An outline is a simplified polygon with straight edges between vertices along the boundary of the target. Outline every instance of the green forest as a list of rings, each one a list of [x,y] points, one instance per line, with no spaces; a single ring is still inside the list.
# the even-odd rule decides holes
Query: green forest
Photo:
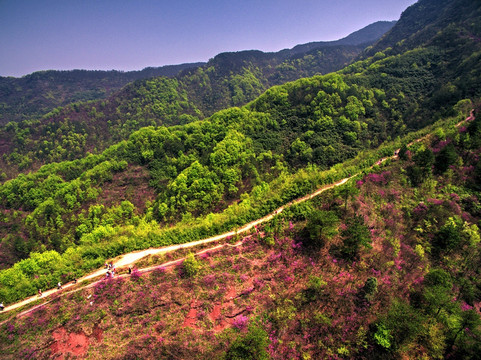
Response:
[[[40,315],[49,330],[61,325],[71,330],[102,325],[106,328],[130,321],[142,335],[127,341],[112,358],[211,358],[234,359],[270,358],[315,359],[478,358],[481,348],[480,222],[481,218],[481,116],[481,5],[467,0],[421,0],[405,11],[398,22],[381,40],[371,46],[343,45],[315,49],[279,60],[272,54],[250,52],[220,54],[203,66],[181,72],[178,76],[134,81],[107,99],[72,103],[36,119],[10,122],[0,129],[1,168],[0,203],[0,300],[9,304],[101,268],[107,260],[132,251],[190,242],[234,230],[324,186],[346,178],[352,179],[311,200],[291,206],[242,240],[239,250],[227,248],[219,255],[188,255],[176,271],[156,270],[149,275],[138,274],[94,286],[95,303],[87,313],[84,299],[74,294],[79,318],[58,299]],[[40,323],[28,330],[26,321],[19,318],[1,325],[0,348],[9,355],[34,346]],[[240,312],[225,317],[230,325],[218,330],[221,322],[210,319],[214,299],[221,302],[231,287],[253,286],[244,288],[231,307]],[[180,325],[197,301],[203,303],[203,318],[195,307],[197,326]],[[139,292],[143,294],[133,309],[118,302]],[[111,334],[109,346],[131,335]],[[144,329],[146,321],[155,324],[155,334]],[[176,309],[163,324],[164,309]],[[161,296],[167,289],[173,294],[168,302]],[[47,353],[34,350],[39,359]],[[55,310],[63,315],[53,321]],[[91,349],[90,358],[100,355]]]
[[[260,51],[245,51],[234,53],[223,53],[216,56],[206,64],[189,69],[188,64],[176,76],[141,79],[126,85],[120,91],[96,101],[65,103],[62,107],[51,106],[49,111],[41,116],[28,116],[29,112],[25,109],[15,110],[25,114],[23,122],[13,118],[0,130],[0,148],[3,154],[0,160],[0,173],[5,178],[13,178],[19,173],[38,169],[42,164],[82,158],[89,153],[98,154],[110,146],[129,137],[131,133],[145,126],[173,125],[182,124],[206,118],[218,111],[233,106],[242,106],[253,100],[270,87],[305,77],[328,73],[339,69],[351,62],[366,47],[394,25],[390,22],[377,22],[337,42],[312,43],[276,53],[264,53]],[[83,85],[81,78],[76,82],[71,78],[80,77],[81,73],[67,73],[51,74],[52,80],[44,79],[48,74],[35,73],[30,76],[40,84],[61,82],[63,74],[67,83],[59,89],[87,86],[89,82]],[[149,77],[153,73],[145,71],[128,75]],[[93,80],[104,73],[86,73]],[[35,88],[26,93],[46,93]],[[106,80],[93,83],[97,86],[105,86]],[[106,92],[101,88],[94,88],[94,92]],[[6,101],[6,107],[17,108]],[[9,119],[8,111],[5,109],[5,119]],[[16,99],[22,103],[26,101]],[[110,75],[123,75],[115,73]]]

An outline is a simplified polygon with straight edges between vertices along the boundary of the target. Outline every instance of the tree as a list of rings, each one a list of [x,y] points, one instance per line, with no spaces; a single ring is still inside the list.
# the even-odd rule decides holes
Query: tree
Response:
[[[359,193],[359,189],[352,184],[350,183],[349,183],[339,187],[338,192],[339,196],[343,198],[344,200],[344,211],[347,212],[347,207],[349,198],[351,198],[355,196]]]
[[[246,360],[250,359],[255,360],[267,360],[269,357],[267,350],[267,348],[269,341],[268,335],[265,330],[255,325],[250,325],[247,334],[234,340],[225,356],[225,360]]]
[[[343,238],[343,244],[339,250],[339,255],[343,258],[347,260],[353,260],[358,257],[359,249],[361,245],[366,248],[372,248],[371,244],[370,232],[368,228],[364,225],[364,219],[360,216],[357,215],[352,218],[348,219],[346,223],[347,228],[343,230],[341,234]]]
[[[432,172],[432,167],[435,160],[433,152],[428,148],[419,150],[414,156],[413,159],[415,164],[408,167],[407,170],[407,174],[413,186],[417,186],[430,176]]]
[[[433,269],[424,277],[424,284],[425,286],[423,294],[424,300],[429,311],[435,313],[436,317],[440,314],[441,310],[445,309],[449,310],[452,306],[452,301],[453,297],[452,290],[452,284],[453,286],[451,275],[442,269]]]
[[[195,257],[194,253],[189,253],[183,262],[183,267],[184,275],[187,277],[194,277],[198,272],[201,266],[199,262]]]
[[[436,171],[441,174],[445,172],[449,167],[455,163],[458,157],[455,148],[453,144],[448,144],[440,151],[436,157],[434,166],[435,166]]]
[[[303,240],[303,244],[308,247],[312,247],[318,249],[324,246],[325,242],[333,236],[337,234],[337,225],[339,220],[334,211],[312,211],[308,216],[307,223],[305,229],[306,233]]]
[[[461,236],[462,232],[462,227],[459,219],[453,218],[451,216],[435,235],[433,241],[433,247],[434,252],[439,255],[440,252],[445,251],[449,252],[453,250],[458,247],[461,242],[462,238]]]

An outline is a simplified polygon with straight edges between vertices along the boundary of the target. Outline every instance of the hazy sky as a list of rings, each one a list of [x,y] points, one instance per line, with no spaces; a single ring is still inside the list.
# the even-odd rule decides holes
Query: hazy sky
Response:
[[[265,51],[276,51],[307,42],[339,39],[377,20],[397,20],[402,12],[417,0],[215,0],[26,0],[0,0],[0,76],[20,76],[39,70],[97,69],[102,70],[139,70],[145,67],[201,61],[206,61],[221,52],[254,49]]]

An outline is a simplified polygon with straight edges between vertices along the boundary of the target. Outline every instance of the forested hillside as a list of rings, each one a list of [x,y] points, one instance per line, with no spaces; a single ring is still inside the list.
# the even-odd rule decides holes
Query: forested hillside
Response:
[[[418,47],[403,54],[389,57],[381,53],[350,66],[340,73],[303,79],[272,88],[243,108],[233,108],[216,113],[208,119],[170,127],[147,127],[135,132],[128,138],[98,155],[90,155],[82,159],[46,165],[38,171],[6,182],[0,188],[3,222],[2,267],[9,266],[30,253],[51,250],[61,253],[86,243],[97,248],[97,240],[111,236],[128,224],[137,225],[141,222],[163,226],[222,212],[241,200],[249,210],[248,220],[258,213],[250,207],[265,207],[248,201],[249,196],[256,198],[264,192],[277,193],[277,199],[261,211],[306,192],[326,179],[309,180],[303,184],[291,184],[289,178],[299,176],[306,167],[313,173],[355,157],[360,151],[376,148],[384,142],[434,122],[439,115],[423,105],[434,101],[437,85],[450,74],[444,71],[450,43],[444,47],[434,46]],[[449,100],[455,105],[445,109],[438,107],[438,114],[460,116],[466,115],[476,94],[459,92]],[[139,101],[166,91],[157,87],[160,82],[167,86],[180,83],[175,79],[160,78],[144,84]],[[48,152],[53,137],[69,134],[67,121],[43,141],[38,156]],[[97,137],[117,127],[112,120],[103,128],[99,126],[104,115],[93,108],[97,122]],[[179,105],[176,101],[167,101],[169,113],[176,113]],[[470,43],[463,39],[462,45],[473,49],[481,46],[475,40]],[[236,58],[231,54],[218,56],[218,62]],[[120,103],[135,110],[136,103],[131,101]],[[228,223],[243,223],[241,216],[237,219],[229,219]],[[94,258],[101,259],[105,253],[100,252]],[[129,124],[118,122],[119,127],[124,128]],[[27,136],[23,140],[26,148],[29,141]],[[213,227],[206,232],[216,232]]]
[[[223,53],[213,58],[205,65],[192,70],[186,70],[174,78],[160,77],[132,83],[111,97],[97,102],[78,103],[55,109],[40,119],[11,122],[0,130],[0,152],[4,155],[0,160],[0,167],[6,177],[11,178],[19,172],[25,172],[37,168],[42,164],[54,161],[71,160],[85,156],[89,152],[98,153],[114,143],[125,139],[134,131],[144,126],[151,126],[181,124],[205,118],[224,108],[243,105],[254,99],[271,86],[309,76],[328,73],[339,69],[349,63],[365,48],[394,25],[390,22],[378,22],[336,42],[315,43],[276,53],[265,53],[258,51],[247,51],[235,53]]]
[[[106,98],[127,84],[136,80],[161,76],[172,77],[176,75],[182,70],[193,68],[203,65],[205,63],[192,63],[190,64],[172,65],[160,67],[150,67],[142,70],[125,72],[117,71],[91,71],[83,70],[61,71],[50,70],[36,72],[19,78],[11,77],[0,77],[0,126],[12,121],[32,120],[39,118],[55,108],[75,102],[94,100]]]
[[[160,357],[194,359],[399,359],[477,359],[481,350],[481,321],[479,313],[481,290],[479,267],[481,251],[479,224],[481,214],[479,205],[481,122],[478,116],[457,127],[454,120],[444,123],[422,141],[403,145],[398,159],[390,160],[359,176],[345,186],[324,193],[318,198],[289,208],[245,238],[235,239],[227,246],[210,251],[206,249],[196,255],[181,253],[147,260],[138,267],[162,263],[172,259],[183,259],[174,265],[154,267],[149,274],[134,270],[130,276],[103,280],[90,287],[54,300],[50,303],[21,317],[7,321],[0,332],[0,349],[6,359],[14,359],[19,354],[35,358],[71,353],[90,359],[156,359]],[[47,254],[22,263],[17,269],[48,262]]]
[[[290,73],[284,69],[289,60],[295,69],[318,69],[319,63],[310,61],[311,54],[288,60],[264,74],[252,61],[262,55],[267,66],[270,55],[253,52],[219,55],[204,66],[173,79],[160,78],[134,83],[103,103],[74,104],[24,128],[11,123],[4,129],[1,146],[10,150],[9,136],[17,149],[4,157],[5,164],[19,164],[25,168],[58,160],[4,182],[0,187],[0,298],[8,304],[101,267],[106,260],[129,251],[189,242],[237,228],[327,184],[356,175],[354,179],[312,201],[290,207],[242,243],[208,255],[189,255],[179,267],[159,268],[149,276],[134,272],[130,278],[104,281],[61,299],[23,318],[9,320],[0,330],[0,350],[12,358],[18,353],[41,358],[59,352],[61,334],[83,334],[88,340],[87,358],[206,358],[318,359],[478,358],[481,348],[480,222],[481,156],[480,76],[481,66],[481,2],[421,0],[407,10],[388,35],[362,55],[361,59],[337,72],[295,80],[263,90],[274,77]],[[215,106],[232,106],[240,98],[239,106],[215,111]],[[411,34],[406,24],[420,24]],[[316,56],[329,56],[329,47]]]

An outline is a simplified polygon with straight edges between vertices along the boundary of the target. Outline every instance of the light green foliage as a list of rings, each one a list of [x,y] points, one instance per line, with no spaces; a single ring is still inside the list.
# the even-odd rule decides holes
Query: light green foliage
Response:
[[[424,258],[425,251],[422,245],[420,244],[416,244],[414,249],[415,253],[419,256],[422,261]]]
[[[374,334],[374,338],[377,344],[386,349],[392,348],[391,347],[391,345],[392,337],[389,330],[385,328],[386,327],[382,324],[378,324],[376,333]]]
[[[183,262],[183,268],[185,276],[190,277],[194,277],[199,271],[201,266],[200,262],[196,259],[194,254],[193,253],[189,253]]]
[[[470,225],[469,223],[465,222],[464,221],[461,234],[462,236],[471,247],[473,247],[477,246],[480,242],[481,238],[480,239],[479,229],[477,225],[475,224]]]

